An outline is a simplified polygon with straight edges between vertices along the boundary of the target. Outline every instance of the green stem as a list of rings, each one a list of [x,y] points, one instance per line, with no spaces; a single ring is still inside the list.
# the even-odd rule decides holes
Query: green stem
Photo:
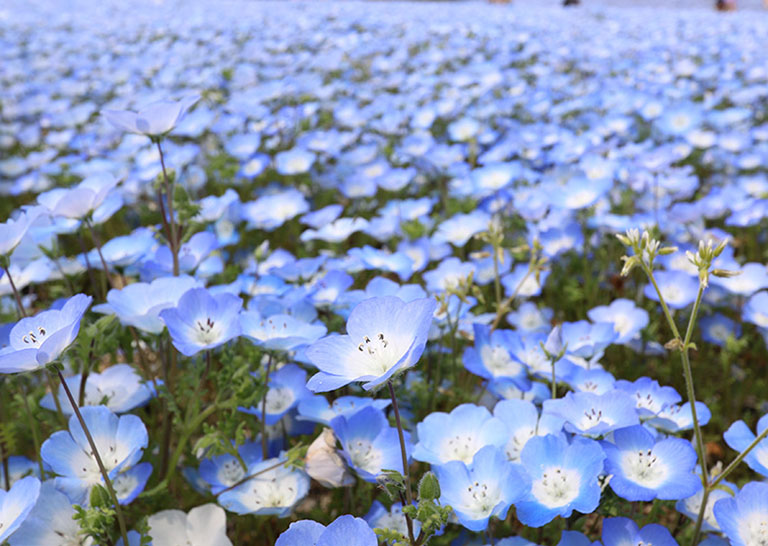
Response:
[[[4,267],[5,273],[8,279],[13,292],[19,314],[21,318],[25,318],[27,315],[22,303],[19,292],[14,282],[8,266]]]
[[[26,386],[22,382],[22,391],[21,395],[25,409],[29,429],[32,431],[33,442],[37,456],[41,480],[45,479],[45,475],[42,458],[40,456],[40,441],[39,437],[38,424],[33,415],[29,404]]]
[[[83,418],[76,402],[62,374],[61,370],[57,368],[58,377],[63,387],[75,414],[87,439],[107,489],[114,504],[115,510],[124,544],[129,544],[127,536],[127,530],[123,514],[115,491],[92,436]]]
[[[749,445],[709,484],[710,489],[715,487],[732,472],[757,445],[768,436],[768,426]]]
[[[264,394],[262,398],[261,411],[261,439],[263,460],[268,459],[268,443],[266,427],[266,410],[267,396],[269,389],[269,378],[272,362],[272,356],[270,353],[268,360],[264,378],[265,388]]]
[[[492,332],[497,328],[505,312],[508,311],[518,294],[524,284],[534,270],[532,262],[526,273],[517,285],[513,294],[501,303],[498,307],[497,312],[491,327]]]
[[[160,143],[160,139],[156,139],[155,142],[159,153],[165,186],[165,190],[168,202],[168,230],[170,234],[169,246],[172,254],[173,262],[173,276],[179,276],[179,259],[178,255],[179,249],[179,243],[178,230],[175,221],[173,203],[173,184],[169,179],[164,161],[164,157]]]
[[[557,398],[557,393],[556,372],[556,367],[555,369],[556,361],[553,359],[551,359],[552,376],[551,389],[551,397],[553,400]]]
[[[413,501],[411,487],[410,474],[406,447],[399,409],[392,382],[390,379],[387,383],[395,416],[401,450],[401,454],[405,483],[406,504],[411,507]],[[412,546],[416,545],[413,528],[413,523],[410,517],[406,514],[406,521],[410,542]]]

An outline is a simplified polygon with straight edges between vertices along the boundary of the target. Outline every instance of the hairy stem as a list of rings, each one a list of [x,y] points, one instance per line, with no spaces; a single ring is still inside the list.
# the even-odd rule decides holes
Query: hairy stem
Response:
[[[266,428],[266,411],[267,395],[269,388],[269,378],[272,362],[272,355],[270,354],[268,358],[264,381],[265,383],[265,391],[262,398],[261,411],[261,433],[262,455],[265,461],[268,457],[268,442]]]
[[[8,267],[7,266],[3,268],[9,281],[9,283],[12,289],[20,318],[25,318],[27,315],[22,303],[21,298]]]
[[[408,506],[412,505],[413,500],[412,496],[410,476],[407,453],[404,435],[398,406],[393,385],[391,381],[387,382],[394,412],[401,450],[403,470],[405,481],[405,488],[406,502]],[[413,528],[413,523],[410,517],[406,514],[406,521],[410,542],[412,546],[416,545]]]
[[[168,230],[170,235],[169,246],[172,254],[173,264],[173,276],[179,276],[179,259],[178,255],[179,249],[179,235],[175,220],[173,202],[173,184],[168,176],[164,160],[162,149],[159,138],[155,141],[159,154],[165,187],[165,191],[168,202]]]

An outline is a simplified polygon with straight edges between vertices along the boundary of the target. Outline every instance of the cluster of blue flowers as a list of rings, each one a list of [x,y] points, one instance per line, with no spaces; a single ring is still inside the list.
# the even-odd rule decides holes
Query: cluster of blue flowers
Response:
[[[664,18],[633,9],[563,11],[531,6],[324,3],[268,6],[246,2],[93,3],[86,18],[39,1],[11,0],[0,12],[0,544],[14,546],[225,546],[260,543],[281,546],[578,545],[768,544],[768,411],[764,377],[749,365],[765,360],[768,340],[768,277],[765,224],[768,213],[768,25],[758,17],[669,10]],[[717,396],[696,397],[717,357],[725,370]]]

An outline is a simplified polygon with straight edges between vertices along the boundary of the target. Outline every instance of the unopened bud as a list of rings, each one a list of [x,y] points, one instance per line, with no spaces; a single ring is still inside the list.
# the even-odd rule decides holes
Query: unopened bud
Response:
[[[710,273],[718,277],[725,278],[730,278],[735,277],[742,274],[742,271],[737,271],[717,269],[713,269]]]
[[[441,493],[439,482],[435,474],[430,471],[423,476],[419,484],[418,490],[419,496],[419,500],[433,500],[440,497]]]
[[[305,471],[311,477],[326,487],[332,488],[352,485],[355,481],[348,469],[344,460],[335,448],[336,440],[332,430],[325,427],[322,432],[312,443],[307,450]]]

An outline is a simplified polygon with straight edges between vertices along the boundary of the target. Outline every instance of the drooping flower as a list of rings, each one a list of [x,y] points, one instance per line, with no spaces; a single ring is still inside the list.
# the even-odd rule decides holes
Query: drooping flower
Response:
[[[434,468],[440,484],[441,492],[440,502],[452,507],[461,525],[473,531],[481,531],[487,528],[490,517],[495,516],[503,520],[510,506],[526,496],[530,489],[530,479],[518,464],[510,462],[501,450],[493,446],[487,446],[476,453],[470,465],[460,461],[452,461]]]
[[[621,497],[631,501],[650,501],[656,498],[667,500],[675,500],[691,496],[701,488],[701,479],[692,473],[696,465],[697,455],[690,442],[679,438],[668,437],[657,441],[651,433],[641,425],[636,425],[613,431],[613,442],[603,441],[602,446],[606,456],[605,466],[608,473],[613,475],[608,485]]]
[[[305,469],[309,476],[328,488],[347,486],[354,484],[354,478],[349,471],[347,464],[336,448],[336,438],[331,429],[325,427],[320,435],[310,445],[307,451]]]
[[[598,482],[598,476],[603,469],[604,453],[599,444],[592,440],[576,438],[570,445],[562,437],[552,435],[531,438],[523,449],[521,455],[521,461],[533,483],[527,496],[516,504],[518,519],[526,525],[539,528],[557,516],[568,517],[575,510],[582,513],[590,513],[598,506],[600,495],[600,486]]]
[[[386,382],[397,373],[415,365],[425,348],[428,333],[437,304],[433,298],[425,298],[406,303],[396,297],[379,297],[365,300],[354,308],[347,321],[347,335],[324,337],[306,349],[306,357],[321,370],[310,379],[307,385],[314,392],[330,391],[355,381],[365,381],[362,388],[369,390]]]
[[[180,298],[176,307],[163,309],[159,315],[169,329],[174,346],[185,356],[191,356],[201,351],[215,348],[240,335],[239,313],[242,306],[242,300],[238,297],[225,292],[214,295],[204,288],[192,288]]]
[[[23,318],[12,327],[9,336],[10,345],[0,351],[0,373],[14,373],[35,370],[56,360],[61,354],[74,340],[79,332],[80,322],[91,302],[92,298],[83,294],[77,294],[66,301],[61,310],[53,309],[44,311],[32,317]]]
[[[266,413],[265,421],[267,425],[276,424],[287,412],[291,410],[303,399],[311,396],[311,392],[306,388],[306,371],[295,364],[286,364],[270,375],[265,405]],[[256,416],[261,420],[262,412],[262,406],[260,402],[256,406],[248,408],[240,407],[239,410]]]
[[[185,544],[191,546],[232,546],[232,543],[226,535],[226,515],[223,509],[215,504],[209,503],[191,509],[188,514],[178,510],[165,510],[148,517],[149,531],[153,546],[174,546],[178,544]]]

